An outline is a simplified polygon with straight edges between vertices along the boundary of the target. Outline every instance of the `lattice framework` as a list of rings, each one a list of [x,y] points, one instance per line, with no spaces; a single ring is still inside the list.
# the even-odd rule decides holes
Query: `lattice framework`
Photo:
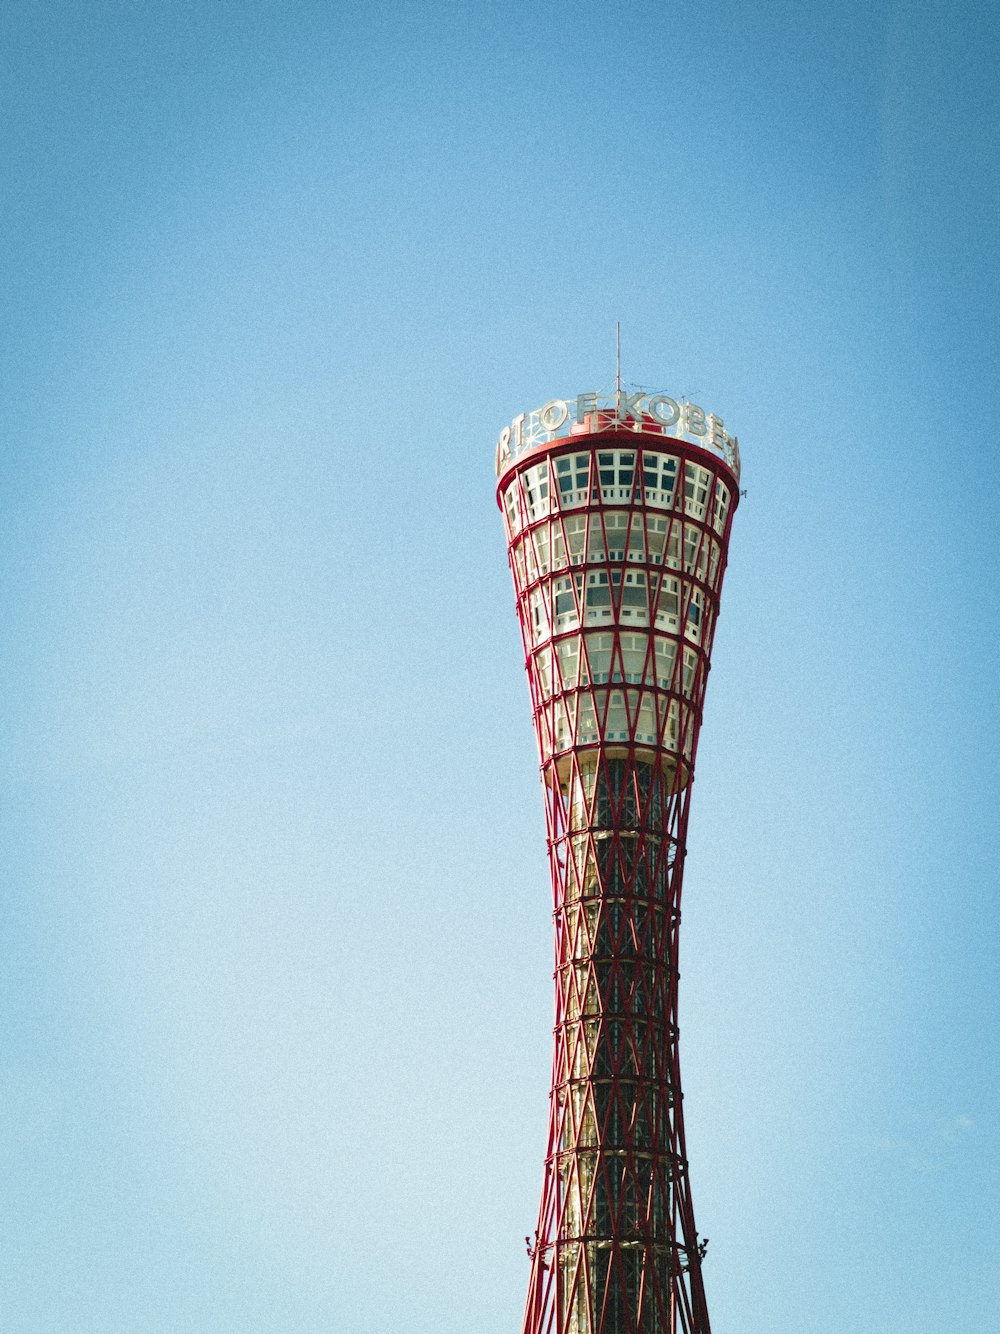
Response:
[[[691,781],[737,484],[725,462],[686,443],[612,429],[595,436],[548,444],[521,457],[502,477],[497,495],[504,513],[542,772],[555,925],[555,1036],[545,1174],[522,1334],[711,1334],[701,1272],[704,1247],[695,1227],[684,1135],[677,1027],[678,932]]]

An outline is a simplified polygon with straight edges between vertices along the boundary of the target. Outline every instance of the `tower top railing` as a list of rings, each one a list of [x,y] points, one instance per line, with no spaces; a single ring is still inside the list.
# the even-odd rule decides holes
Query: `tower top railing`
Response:
[[[496,451],[496,472],[499,477],[521,457],[556,441],[617,430],[664,437],[689,443],[714,454],[725,462],[738,481],[740,473],[739,439],[727,430],[722,419],[683,397],[675,398],[662,392],[634,389],[608,392],[593,391],[566,398],[554,398],[532,411],[519,413],[499,434]]]

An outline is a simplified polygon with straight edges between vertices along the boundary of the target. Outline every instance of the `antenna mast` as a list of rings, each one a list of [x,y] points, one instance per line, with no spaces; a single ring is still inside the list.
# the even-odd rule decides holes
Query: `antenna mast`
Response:
[[[620,320],[616,324],[616,416],[620,411],[621,380],[620,367]]]

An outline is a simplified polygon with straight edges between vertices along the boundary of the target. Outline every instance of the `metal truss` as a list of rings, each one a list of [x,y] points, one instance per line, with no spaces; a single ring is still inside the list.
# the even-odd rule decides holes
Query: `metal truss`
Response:
[[[701,1270],[706,1246],[696,1231],[684,1134],[677,1023],[678,934],[689,802],[711,646],[738,483],[724,461],[686,443],[618,429],[544,444],[518,459],[499,482],[541,763],[555,924],[555,1037],[544,1183],[536,1233],[528,1242],[532,1268],[522,1334],[711,1334]]]

